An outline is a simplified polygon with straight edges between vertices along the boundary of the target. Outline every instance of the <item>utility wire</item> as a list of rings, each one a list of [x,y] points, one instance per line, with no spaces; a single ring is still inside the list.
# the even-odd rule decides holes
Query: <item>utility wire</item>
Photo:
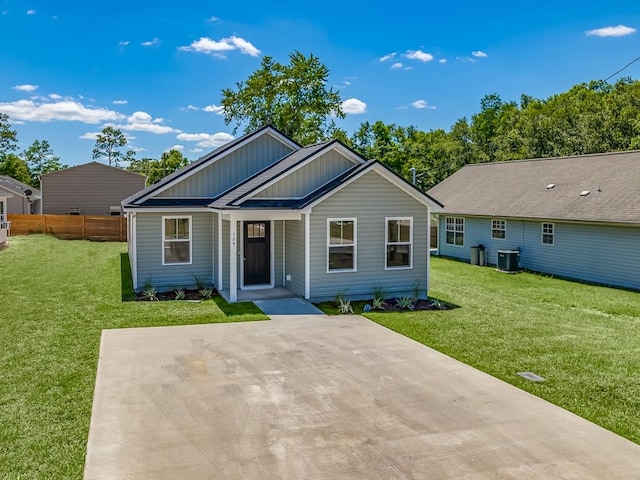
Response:
[[[631,65],[637,61],[640,60],[640,57],[638,57],[636,58],[627,64],[619,70],[614,73],[605,79],[604,78],[604,82],[606,82],[613,77],[623,71]]]

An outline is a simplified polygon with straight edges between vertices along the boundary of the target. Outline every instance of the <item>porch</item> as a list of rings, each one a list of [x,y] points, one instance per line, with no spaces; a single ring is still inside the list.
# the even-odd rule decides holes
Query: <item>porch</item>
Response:
[[[241,302],[282,299],[289,298],[295,298],[299,296],[284,287],[277,287],[273,288],[240,290],[237,291],[237,302]],[[226,301],[231,302],[229,289],[226,289],[219,292],[220,294]]]

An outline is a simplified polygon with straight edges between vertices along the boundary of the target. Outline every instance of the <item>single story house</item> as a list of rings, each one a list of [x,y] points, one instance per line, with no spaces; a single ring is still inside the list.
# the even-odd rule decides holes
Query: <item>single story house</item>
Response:
[[[6,207],[5,213],[12,214],[38,214],[42,213],[41,194],[40,190],[34,188],[9,176],[0,175],[0,194],[10,193]]]
[[[47,214],[92,215],[105,216],[122,214],[121,203],[123,199],[144,188],[146,183],[146,176],[93,161],[88,163],[44,174],[41,177],[42,205],[42,213]]]
[[[519,268],[590,282],[640,290],[640,151],[611,153],[467,165],[427,192],[444,205],[439,218],[439,255],[470,260],[470,246],[485,246],[488,263],[497,264],[497,251],[505,250],[519,251]]]
[[[432,208],[439,208],[438,203],[376,161],[364,159],[339,141],[334,140],[303,147],[270,126],[266,126],[222,146],[122,202],[128,221],[128,248],[134,286],[139,292],[148,282],[160,291],[193,286],[197,280],[214,286],[230,301],[238,301],[238,291],[282,287],[299,296],[315,301],[328,300],[342,293],[352,299],[370,298],[377,284],[390,296],[409,294],[417,284],[424,296],[429,286],[429,216]]]
[[[10,227],[10,223],[7,219],[7,204],[12,195],[10,193],[0,190],[0,247],[3,247],[7,245],[8,241]]]

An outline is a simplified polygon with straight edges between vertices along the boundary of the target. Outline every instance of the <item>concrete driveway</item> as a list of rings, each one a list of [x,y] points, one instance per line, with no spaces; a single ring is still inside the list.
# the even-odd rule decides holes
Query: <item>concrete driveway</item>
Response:
[[[333,480],[432,479],[635,479],[640,471],[640,447],[570,413],[358,316],[289,316],[261,322],[103,331],[84,479],[329,479]]]

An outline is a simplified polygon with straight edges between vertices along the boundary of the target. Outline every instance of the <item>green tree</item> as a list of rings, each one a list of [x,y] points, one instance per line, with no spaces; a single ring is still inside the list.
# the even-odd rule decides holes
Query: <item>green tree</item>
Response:
[[[8,115],[0,112],[0,157],[16,149],[17,137],[17,132],[11,129]]]
[[[172,149],[167,152],[164,152],[159,160],[145,157],[139,160],[133,160],[126,169],[128,170],[143,174],[147,176],[147,185],[152,184],[179,169],[185,166],[189,163],[187,158],[178,150]]]
[[[222,102],[225,124],[235,123],[234,134],[241,124],[245,124],[245,132],[257,129],[267,124],[271,124],[288,136],[302,144],[314,143],[332,137],[336,132],[337,128],[332,117],[345,118],[339,93],[326,86],[330,70],[312,53],[308,58],[298,51],[289,54],[289,64],[282,64],[267,56],[263,57],[260,68],[251,74],[247,80],[236,84],[236,89],[222,89]]]
[[[31,176],[30,182],[25,182],[38,189],[40,184],[39,179],[40,175],[65,168],[61,163],[59,157],[55,156],[49,142],[46,140],[41,141],[35,140],[31,146],[23,152],[23,159],[29,168]]]
[[[0,159],[0,175],[5,175],[13,178],[14,179],[27,184],[31,184],[31,173],[25,161],[16,155],[11,153],[3,155]]]
[[[97,137],[92,157],[94,159],[106,159],[110,165],[118,167],[121,162],[132,162],[135,158],[135,152],[131,150],[124,152],[119,148],[126,146],[128,142],[124,134],[118,129],[109,126],[104,128]]]

